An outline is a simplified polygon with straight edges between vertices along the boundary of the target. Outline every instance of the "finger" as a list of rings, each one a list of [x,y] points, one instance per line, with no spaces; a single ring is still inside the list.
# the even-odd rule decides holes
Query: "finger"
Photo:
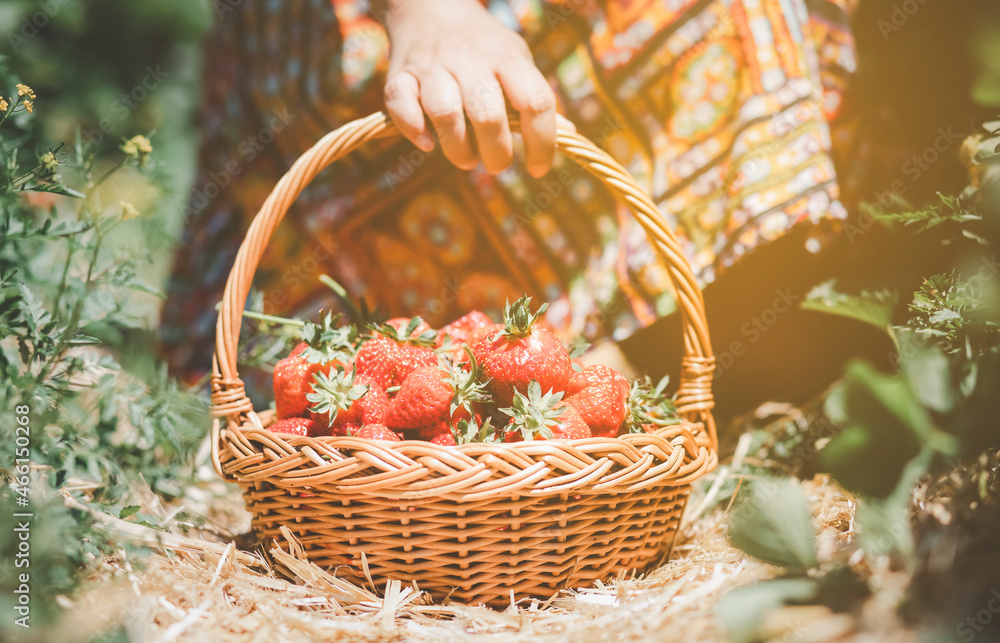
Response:
[[[434,143],[425,120],[423,110],[420,103],[420,90],[418,80],[409,71],[402,71],[391,75],[387,80],[384,90],[384,97],[387,110],[390,116],[402,135],[423,151],[429,151],[433,149]]]
[[[532,176],[539,177],[545,174],[550,168],[554,159],[556,136],[556,102],[554,93],[543,75],[532,63],[524,62],[503,69],[499,75],[499,79],[505,93],[513,108],[520,114],[521,132],[524,141],[527,169]]]
[[[459,168],[466,170],[473,169],[478,163],[467,130],[461,93],[457,82],[448,72],[440,71],[420,79],[420,101],[424,111],[430,119],[436,131],[439,143],[446,157]]]
[[[574,123],[560,113],[556,112],[556,121],[559,128],[567,130],[576,134],[577,130]]]
[[[510,166],[513,159],[513,139],[508,121],[505,102],[502,88],[494,76],[483,74],[473,77],[459,77],[458,81],[462,93],[465,112],[473,127],[476,147],[486,170],[494,175]]]

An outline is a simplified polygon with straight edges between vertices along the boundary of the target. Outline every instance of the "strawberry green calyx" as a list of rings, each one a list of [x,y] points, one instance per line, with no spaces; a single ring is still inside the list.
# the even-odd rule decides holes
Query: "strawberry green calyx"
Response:
[[[557,423],[560,417],[565,412],[565,406],[559,406],[563,396],[562,392],[555,393],[551,390],[543,395],[541,391],[541,387],[537,380],[532,380],[528,386],[528,394],[525,395],[519,391],[515,392],[511,407],[499,409],[503,413],[512,417],[511,429],[519,432],[525,440],[533,440],[537,436],[549,439],[553,438],[552,425]]]
[[[463,420],[457,423],[455,427],[452,431],[457,445],[472,443],[500,443],[502,440],[502,435],[497,432],[495,427],[493,427],[489,418],[479,425],[474,418],[469,420]]]
[[[319,324],[307,322],[302,326],[301,337],[303,342],[307,344],[307,348],[301,353],[302,357],[311,363],[325,364],[336,361],[346,362],[353,356],[356,331],[351,326],[343,327],[338,327],[343,315],[328,312]]]
[[[406,343],[418,346],[429,347],[434,347],[437,342],[437,332],[432,329],[426,330],[416,335],[410,336],[424,323],[421,317],[418,316],[411,319],[407,325],[402,329],[398,329],[390,324],[384,323],[377,325],[373,324],[369,324],[369,328],[376,333],[383,335],[399,343]]]
[[[630,390],[628,401],[629,412],[626,421],[630,433],[643,433],[645,425],[666,426],[681,423],[674,401],[664,393],[670,378],[664,377],[655,386],[647,375],[645,378],[634,381]]]
[[[328,374],[321,372],[315,373],[312,388],[314,392],[307,395],[307,400],[314,404],[309,408],[312,412],[320,415],[328,414],[331,427],[339,411],[349,409],[354,402],[367,394],[370,386],[362,384],[355,384],[356,368],[348,374],[342,366],[337,366],[335,373]]]
[[[480,381],[481,371],[472,351],[468,346],[464,344],[463,348],[468,358],[467,370],[450,363],[445,370],[445,381],[455,390],[450,406],[450,416],[454,417],[457,410],[462,409],[467,412],[470,416],[474,415],[473,404],[488,402],[492,399],[486,389],[489,380]]]
[[[543,303],[535,313],[531,313],[530,306],[531,298],[525,295],[512,304],[507,300],[503,311],[504,327],[504,334],[509,338],[518,338],[525,337],[531,334],[534,325],[546,311],[548,307],[548,303]]]

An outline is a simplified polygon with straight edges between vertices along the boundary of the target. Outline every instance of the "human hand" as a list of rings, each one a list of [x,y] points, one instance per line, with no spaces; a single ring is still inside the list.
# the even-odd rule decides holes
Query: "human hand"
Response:
[[[390,61],[384,93],[387,110],[402,134],[419,148],[429,152],[435,145],[424,116],[430,118],[445,156],[459,168],[470,170],[478,164],[477,152],[488,172],[497,174],[512,163],[513,142],[504,98],[519,115],[528,172],[538,178],[550,169],[555,151],[556,129],[555,94],[535,64],[524,40],[490,15],[477,0],[390,0],[385,21],[391,44]],[[466,117],[473,127],[470,133]]]

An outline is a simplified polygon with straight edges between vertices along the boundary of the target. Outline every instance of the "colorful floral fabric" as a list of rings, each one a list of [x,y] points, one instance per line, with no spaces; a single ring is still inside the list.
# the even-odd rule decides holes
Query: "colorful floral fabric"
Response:
[[[675,228],[699,279],[706,284],[743,255],[801,222],[844,217],[830,155],[830,121],[837,115],[846,79],[856,66],[845,0],[511,0],[489,3],[492,12],[523,35],[560,99],[560,110],[584,133],[631,171]],[[498,176],[457,170],[439,154],[426,155],[401,139],[370,144],[325,172],[304,194],[276,232],[256,278],[267,312],[287,314],[337,305],[315,276],[329,273],[353,294],[394,314],[419,314],[438,325],[474,307],[491,311],[524,292],[551,302],[547,320],[563,333],[622,338],[675,308],[667,278],[630,214],[591,176],[561,157],[548,176],[537,181],[516,165]],[[202,151],[185,234],[164,312],[164,342],[175,368],[205,368],[214,331],[215,307],[242,236],[272,186],[298,156],[330,129],[382,108],[381,93],[388,52],[387,37],[362,0],[248,0],[230,5],[216,2],[219,23],[207,46]]]

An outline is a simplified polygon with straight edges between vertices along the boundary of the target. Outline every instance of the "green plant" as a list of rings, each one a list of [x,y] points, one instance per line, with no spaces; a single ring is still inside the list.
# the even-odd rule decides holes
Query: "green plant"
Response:
[[[938,196],[938,202],[923,208],[901,207],[898,211],[876,217],[885,223],[935,235],[944,244],[956,244],[961,251],[954,270],[928,277],[912,295],[879,287],[856,293],[840,293],[832,281],[815,288],[802,307],[850,318],[885,331],[895,341],[895,372],[884,373],[863,362],[850,363],[841,381],[825,396],[824,413],[838,428],[816,455],[816,469],[827,472],[859,501],[855,519],[857,537],[842,545],[832,561],[820,564],[815,557],[811,519],[804,497],[793,483],[764,480],[755,484],[735,503],[729,527],[731,542],[749,554],[781,568],[779,579],[730,592],[719,603],[720,616],[735,641],[753,641],[762,637],[761,618],[769,609],[791,604],[823,604],[843,610],[868,592],[847,560],[882,561],[911,575],[927,574],[926,546],[915,539],[909,520],[915,485],[970,462],[981,461],[1000,446],[1000,398],[1000,279],[996,266],[998,206],[994,183],[989,183],[986,168],[978,168],[974,174],[984,180],[956,197]],[[911,299],[902,319],[896,301]],[[981,493],[977,502],[989,505],[997,500]],[[978,480],[988,481],[993,473],[984,469]]]
[[[158,292],[138,276],[147,254],[140,248],[129,252],[114,243],[116,231],[141,214],[133,203],[116,199],[111,179],[124,172],[137,177],[149,167],[153,146],[144,135],[122,142],[112,158],[77,137],[72,146],[45,147],[38,142],[26,105],[34,93],[0,70],[0,108],[0,230],[0,407],[10,416],[17,410],[27,450],[15,452],[12,433],[4,429],[6,448],[0,451],[0,504],[7,516],[11,505],[24,497],[29,504],[22,511],[33,511],[32,587],[38,607],[33,624],[56,611],[53,594],[72,591],[91,562],[121,547],[93,525],[89,517],[62,504],[61,493],[124,518],[138,515],[129,487],[141,479],[166,498],[182,495],[185,479],[192,474],[194,452],[207,427],[205,398],[183,390],[157,364],[151,348],[132,345],[146,341],[150,323],[141,300]],[[6,531],[0,538],[0,559],[13,562],[17,544]],[[0,575],[3,604],[12,600],[16,574]],[[72,175],[78,188],[68,186],[63,175]]]

